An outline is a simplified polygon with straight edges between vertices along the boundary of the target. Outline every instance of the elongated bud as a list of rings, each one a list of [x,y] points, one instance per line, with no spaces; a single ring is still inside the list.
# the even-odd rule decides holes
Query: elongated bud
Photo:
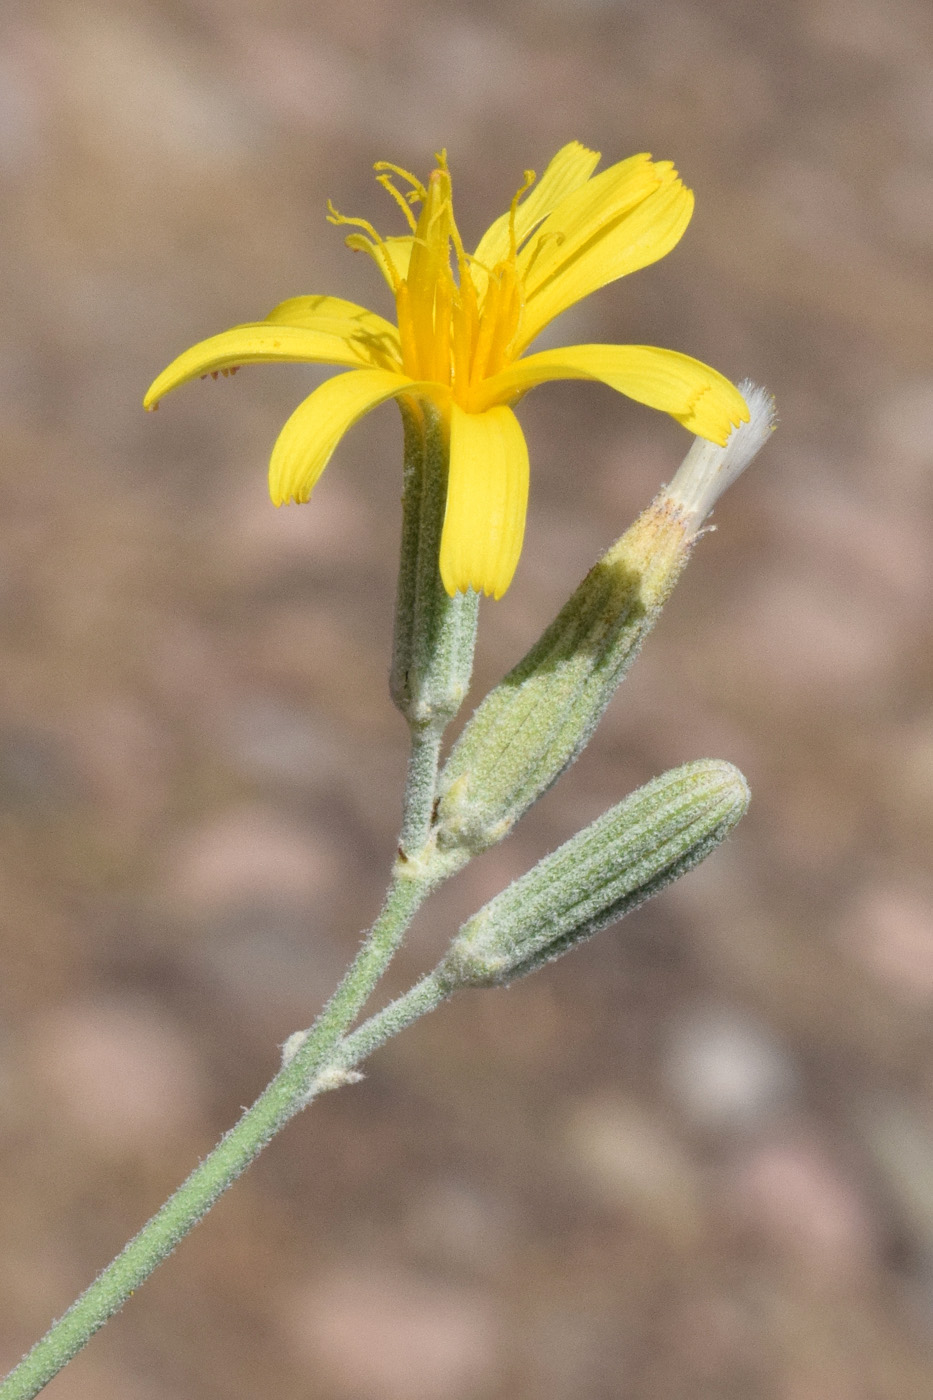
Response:
[[[705,518],[720,493],[743,470],[770,434],[774,410],[769,396],[746,382],[742,387],[751,411],[751,421],[733,432],[723,449],[698,438],[672,482],[591,570],[566,605],[528,654],[483,701],[462,733],[440,777],[438,819],[438,846],[477,853],[502,839],[526,810],[554,783],[588,743],[612,695],[630,667],[682,571]]]
[[[747,808],[750,793],[742,773],[732,765],[720,760],[700,760],[672,770],[644,786],[538,864],[463,925],[438,971],[452,985],[499,986],[537,969],[618,920],[702,861],[733,829]]]
[[[449,597],[441,581],[438,560],[446,502],[449,442],[441,415],[428,404],[407,403],[402,408],[405,433],[402,540],[390,684],[392,699],[411,725],[443,727],[457,713],[470,685],[480,596],[471,590]]]

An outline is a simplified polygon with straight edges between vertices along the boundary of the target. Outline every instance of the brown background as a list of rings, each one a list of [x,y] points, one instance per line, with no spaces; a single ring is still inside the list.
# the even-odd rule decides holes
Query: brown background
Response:
[[[384,0],[5,0],[0,49],[2,499],[0,503],[0,1114],[0,1359],[12,1363],[253,1098],[277,1065],[276,1045],[318,1009],[376,909],[396,834],[406,735],[384,686],[399,513],[400,429],[391,406],[370,417],[343,442],[310,508],[272,510],[264,469],[277,429],[319,374],[275,366],[180,391],[148,418],[139,401],[153,375],[185,345],[300,293],[331,291],[389,310],[377,273],[323,221],[325,199],[395,227],[368,167],[382,157],[425,171],[445,143],[468,243],[506,206],[522,175],[575,136],[615,159],[642,149],[675,160],[698,197],[695,220],[676,253],[567,315],[566,338],[667,344],[769,385],[780,401],[781,433],[735,489],[588,754],[511,839],[435,899],[389,979],[396,991],[433,960],[462,916],[641,780],[691,756],[726,756],[745,768],[756,798],[729,847],[625,926],[510,992],[467,995],[380,1053],[363,1085],[328,1097],[296,1123],[48,1394],[66,1400],[708,1400],[906,1400],[933,1387],[933,907],[929,865],[933,739],[929,723],[933,378],[933,12],[927,0],[779,0],[769,5],[678,0]],[[522,653],[590,562],[670,476],[689,441],[677,426],[596,386],[549,385],[521,405],[534,468],[526,553],[509,596],[483,608],[476,695]]]

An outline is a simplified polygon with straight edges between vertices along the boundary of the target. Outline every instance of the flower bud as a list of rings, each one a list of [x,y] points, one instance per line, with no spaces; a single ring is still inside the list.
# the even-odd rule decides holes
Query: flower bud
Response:
[[[501,986],[540,967],[619,919],[698,864],[731,832],[748,807],[749,791],[743,775],[732,764],[717,760],[701,760],[681,766],[646,784],[546,858],[489,903],[461,927],[438,972],[450,985]]]
[[[687,561],[704,520],[719,495],[748,464],[770,434],[775,410],[770,396],[746,381],[742,386],[752,419],[733,431],[723,449],[698,438],[672,482],[598,562],[528,654],[481,703],[464,730],[440,776],[437,827],[438,847],[475,854],[498,842],[580,754],[653,625]]]
[[[463,847],[475,853],[495,844],[576,758],[588,742],[608,702],[630,666],[688,558],[691,544],[679,513],[672,507],[657,500],[591,570],[531,651],[483,701],[463,731],[442,772],[439,785],[438,843],[442,848]]]

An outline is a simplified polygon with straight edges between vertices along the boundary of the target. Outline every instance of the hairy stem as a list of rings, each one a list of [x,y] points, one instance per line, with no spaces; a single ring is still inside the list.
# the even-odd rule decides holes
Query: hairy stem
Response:
[[[354,1068],[388,1040],[434,1009],[464,984],[456,980],[441,966],[428,974],[405,993],[366,1021],[342,1041],[328,1061],[327,1070],[337,1076]]]
[[[243,1172],[275,1134],[314,1097],[316,1079],[369,996],[399,944],[412,915],[437,879],[427,872],[416,878],[404,866],[396,868],[383,908],[347,974],[288,1064],[276,1075],[259,1098],[180,1187],[0,1385],[0,1400],[27,1400],[38,1393],[126,1301]]]
[[[341,983],[310,1030],[294,1038],[298,1048],[261,1096],[176,1192],[1,1384],[0,1400],[28,1400],[74,1356],[176,1246],[273,1137],[326,1084],[320,1077],[391,960],[413,915],[430,890],[464,861],[439,855],[431,839],[440,748],[444,728],[462,702],[470,680],[479,598],[471,592],[448,598],[439,576],[438,555],[446,497],[448,444],[445,426],[436,410],[410,403],[405,410],[404,524],[391,690],[410,727],[411,746],[398,857],[383,909]],[[378,1023],[387,1036],[396,1015],[400,1030],[417,1003],[411,1001],[399,1012],[387,1007]],[[367,1040],[356,1042],[362,1055]]]
[[[407,859],[417,856],[427,846],[433,823],[439,760],[444,728],[444,723],[435,721],[424,724],[411,724],[411,745],[405,789],[405,814],[399,842],[400,853]]]

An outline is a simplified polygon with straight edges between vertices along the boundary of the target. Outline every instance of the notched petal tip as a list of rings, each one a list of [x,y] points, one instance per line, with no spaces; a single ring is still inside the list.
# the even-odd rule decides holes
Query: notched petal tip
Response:
[[[353,370],[327,380],[301,403],[284,425],[273,448],[269,468],[269,491],[274,504],[305,503],[343,435],[360,417],[386,400],[410,390],[426,388],[396,373],[382,370]]]
[[[738,386],[747,415],[742,422],[734,426],[723,441],[717,444],[710,438],[698,436],[668,488],[666,494],[693,530],[698,531],[722,494],[738,478],[769,439],[776,426],[776,411],[774,399],[766,390],[745,379]]]
[[[725,447],[734,432],[749,421],[749,408],[741,392],[727,379],[712,368],[696,361],[696,368],[705,374],[704,381],[697,384],[684,409],[672,415],[685,427],[701,438],[721,448]]]

